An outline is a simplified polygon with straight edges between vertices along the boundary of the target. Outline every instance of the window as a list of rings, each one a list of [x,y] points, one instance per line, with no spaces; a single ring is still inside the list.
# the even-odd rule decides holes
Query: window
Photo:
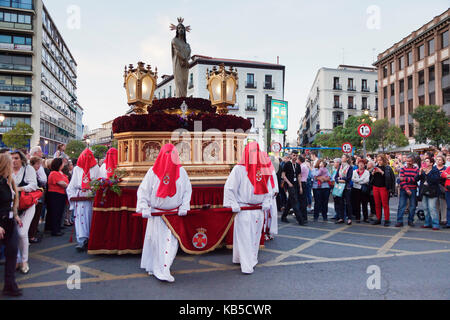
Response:
[[[419,106],[421,106],[425,105],[425,96],[419,96]]]
[[[355,90],[354,85],[354,79],[350,78],[348,80],[348,90],[353,91]]]
[[[393,60],[390,64],[390,75],[393,75],[395,72],[395,63]]]
[[[271,89],[273,88],[272,83],[272,75],[265,75],[265,89]]]
[[[423,70],[419,72],[418,75],[419,82],[419,86],[424,85],[425,80],[424,76],[424,72]]]
[[[412,90],[413,88],[413,78],[414,77],[410,76],[408,78],[408,90]]]
[[[405,66],[405,56],[403,56],[399,58],[399,70],[403,70]]]
[[[414,113],[413,102],[412,98],[411,100],[408,100],[408,112],[410,115]]]
[[[395,96],[395,84],[391,84],[390,87],[390,89],[391,97]]]
[[[247,88],[254,88],[255,83],[254,74],[247,74]]]
[[[253,118],[246,118],[251,122],[252,128],[252,129],[255,128],[255,119]]]
[[[255,108],[255,96],[247,96],[247,108],[251,108],[249,109]]]
[[[341,90],[340,82],[340,78],[339,77],[335,77],[334,80],[334,87],[333,85],[334,90]]]
[[[378,93],[378,80],[376,80],[375,83],[375,92]]]
[[[400,105],[400,116],[404,116],[405,114],[405,106],[404,102],[401,102]]]
[[[434,54],[435,50],[435,43],[434,39],[432,39],[428,41],[428,55],[430,55]]]
[[[434,66],[432,66],[428,68],[429,77],[429,81],[434,81],[435,79],[435,70]]]
[[[362,110],[368,110],[368,99],[367,97],[363,97],[362,100]]]
[[[447,31],[441,34],[441,45],[442,43],[441,47],[442,49],[448,47],[449,43],[449,32],[447,29]]]
[[[366,91],[367,92],[368,90],[367,81],[368,80],[364,79],[362,81],[362,91]]]
[[[334,96],[334,108],[340,108],[340,96]]]
[[[425,47],[426,46],[422,45],[421,46],[417,48],[418,58],[419,61],[423,59],[424,59],[425,55]]]
[[[450,59],[448,59],[442,62],[442,77],[448,76],[450,73]]]
[[[431,92],[433,93],[429,93],[429,103],[430,105],[434,105],[436,104],[435,93],[436,92]]]
[[[413,52],[411,51],[410,50],[407,54],[407,60],[408,66],[411,66],[412,65],[414,61],[413,60]]]
[[[387,65],[383,67],[383,78],[386,78],[388,75],[388,66]]]
[[[348,97],[348,109],[354,109],[354,97]]]
[[[404,91],[404,80],[400,80],[399,85],[399,89],[400,93],[403,93]]]
[[[395,117],[395,105],[391,105],[391,109],[390,107],[391,111],[391,118],[394,119]]]
[[[0,43],[12,43],[12,37],[7,35],[0,35]]]

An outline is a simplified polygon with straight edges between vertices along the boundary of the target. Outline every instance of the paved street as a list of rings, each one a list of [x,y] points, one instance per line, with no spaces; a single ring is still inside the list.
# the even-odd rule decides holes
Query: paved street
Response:
[[[231,262],[231,251],[224,249],[202,256],[188,256],[180,251],[171,270],[176,280],[174,284],[162,283],[140,270],[140,256],[93,256],[77,253],[74,244],[68,243],[69,235],[58,239],[46,237],[42,243],[31,247],[30,274],[26,276],[18,275],[18,282],[24,290],[24,299],[144,299],[231,300],[254,299],[263,300],[346,299],[450,299],[450,278],[447,273],[450,262],[450,230],[444,230],[436,232],[415,228],[406,227],[402,229],[378,227],[364,224],[349,226],[320,222],[310,223],[308,227],[296,226],[291,216],[291,224],[280,224],[280,235],[260,252],[260,263],[252,276],[242,275],[239,267]],[[79,266],[81,271],[81,290],[69,290],[66,285],[68,277],[67,268],[72,265]],[[368,290],[367,281],[372,274],[367,274],[367,268],[374,265],[381,270],[381,290]],[[396,215],[396,198],[392,207]],[[3,266],[0,275],[3,280]]]

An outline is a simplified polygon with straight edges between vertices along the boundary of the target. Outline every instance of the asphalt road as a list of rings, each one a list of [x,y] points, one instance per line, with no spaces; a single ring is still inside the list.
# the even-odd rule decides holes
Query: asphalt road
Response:
[[[140,269],[140,256],[94,256],[76,252],[75,245],[68,242],[70,234],[62,238],[51,238],[46,236],[40,244],[32,245],[30,262],[31,272],[26,276],[17,274],[19,286],[24,290],[23,300],[114,300],[119,299],[148,300],[308,300],[327,299],[336,300],[431,299],[450,300],[450,278],[448,272],[450,261],[450,230],[433,231],[407,227],[401,229],[359,224],[348,226],[322,222],[310,222],[306,228],[295,225],[292,216],[290,224],[280,224],[280,234],[260,251],[259,264],[253,275],[242,275],[239,266],[232,264],[231,251],[224,249],[202,256],[190,256],[180,252],[171,269],[176,280],[174,284],[163,283],[148,275]],[[80,289],[68,289],[67,280],[78,267],[81,272]],[[391,203],[394,215],[396,215],[396,198]],[[380,288],[376,287],[378,271],[380,276]],[[4,277],[4,269],[0,268],[0,280]]]

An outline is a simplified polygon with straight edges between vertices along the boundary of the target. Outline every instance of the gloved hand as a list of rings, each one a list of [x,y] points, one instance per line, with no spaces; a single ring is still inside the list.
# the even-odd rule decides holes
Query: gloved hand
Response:
[[[179,217],[183,217],[187,216],[187,211],[183,210],[179,210],[178,215]]]
[[[232,207],[232,212],[235,213],[240,213],[241,212],[241,208],[239,207]]]
[[[142,218],[145,219],[149,219],[152,215],[151,208],[147,208],[149,209],[144,209],[142,213]]]
[[[262,208],[263,212],[269,211],[271,208],[271,206],[267,204],[263,204]]]

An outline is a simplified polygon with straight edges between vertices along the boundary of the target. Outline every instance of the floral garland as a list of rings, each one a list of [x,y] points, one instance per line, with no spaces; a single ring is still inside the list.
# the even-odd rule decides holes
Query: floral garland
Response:
[[[211,106],[211,101],[209,100],[198,98],[190,98],[186,97],[184,98],[171,98],[156,100],[154,100],[152,106],[148,107],[148,113],[153,113],[161,111],[169,110],[173,110],[180,109],[180,106],[185,102],[189,109],[209,113],[216,113],[216,108]]]
[[[171,132],[180,129],[185,129],[192,132],[194,131],[194,126],[196,121],[201,121],[202,125],[202,131],[206,131],[212,129],[216,129],[223,132],[230,130],[239,130],[248,131],[252,126],[250,120],[232,115],[222,115],[207,113],[195,115],[195,114],[188,115],[187,119],[183,119],[181,116],[168,114],[160,112],[150,114],[122,116],[114,120],[113,125],[113,132],[116,134],[127,132],[162,132],[167,131]]]
[[[112,191],[119,196],[122,194],[122,190],[119,186],[119,183],[121,183],[126,175],[124,171],[115,170],[113,177],[109,179],[101,178],[94,180],[90,182],[91,190],[95,196],[99,191],[103,193],[101,197],[100,205],[104,205],[106,201],[106,196],[108,191]]]

